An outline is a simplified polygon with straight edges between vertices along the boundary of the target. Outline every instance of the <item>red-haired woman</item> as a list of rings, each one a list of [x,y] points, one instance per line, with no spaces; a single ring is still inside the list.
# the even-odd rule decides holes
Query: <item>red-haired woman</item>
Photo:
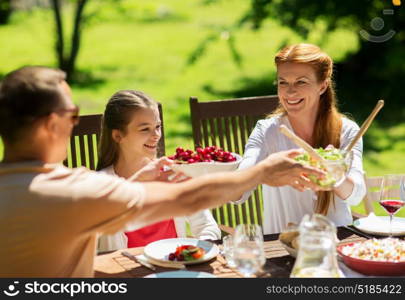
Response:
[[[333,67],[333,60],[317,46],[309,44],[298,44],[283,48],[275,57],[275,62],[277,70],[278,95],[280,102],[279,108],[267,118],[258,122],[247,143],[243,160],[239,168],[244,169],[259,162],[272,153],[284,150],[298,148],[296,144],[290,140],[279,131],[281,124],[286,126],[315,148],[332,145],[336,148],[343,148],[349,143],[359,130],[357,124],[347,118],[339,112],[332,81]],[[299,223],[304,214],[319,213],[325,215],[338,226],[352,223],[350,205],[357,205],[362,199],[366,192],[362,164],[362,139],[353,147],[353,163],[344,182],[330,191],[321,191],[316,193],[301,188],[301,192],[290,187],[263,187],[265,217],[263,226],[265,234],[281,232],[289,222]],[[245,193],[238,203],[247,199],[250,193]],[[293,182],[293,186],[300,189],[300,182]]]

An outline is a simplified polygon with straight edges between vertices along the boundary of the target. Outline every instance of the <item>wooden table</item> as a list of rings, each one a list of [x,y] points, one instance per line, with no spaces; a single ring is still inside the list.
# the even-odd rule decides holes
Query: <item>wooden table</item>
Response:
[[[95,277],[100,277],[104,278],[108,277],[129,278],[133,277],[137,278],[141,278],[154,272],[128,258],[121,255],[122,249],[108,254],[98,255],[95,259],[95,263],[94,267],[95,273]],[[289,277],[295,259],[286,251],[278,240],[278,234],[264,235],[265,244],[264,242],[266,260],[266,264],[264,268],[267,272],[263,274],[263,277],[284,278]],[[208,262],[196,265],[191,265],[187,266],[187,270],[192,271],[201,271],[210,273],[220,278],[239,278],[243,276],[236,270],[228,267],[224,258],[220,254],[216,258]],[[364,240],[366,239],[343,227],[338,227],[338,239],[343,243]],[[132,254],[137,255],[143,253],[143,247],[136,248],[124,249]],[[175,269],[156,266],[157,270],[156,272],[175,271]]]

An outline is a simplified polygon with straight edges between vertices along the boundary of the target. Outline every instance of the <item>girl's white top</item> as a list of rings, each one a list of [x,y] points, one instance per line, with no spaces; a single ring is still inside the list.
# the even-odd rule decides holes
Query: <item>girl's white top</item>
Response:
[[[184,217],[178,217],[174,218],[174,222],[176,231],[178,237],[187,237],[186,222],[189,223],[191,234],[192,232],[193,237],[203,240],[217,240],[221,238],[221,232],[217,224],[210,211],[207,209],[198,212],[192,215]],[[108,235],[101,235],[99,238],[98,247],[98,251],[101,252],[127,248],[127,238],[123,231]],[[111,175],[119,176],[114,171],[113,165],[99,171]],[[139,229],[139,226],[132,226],[130,222],[126,227],[124,231],[130,231]]]

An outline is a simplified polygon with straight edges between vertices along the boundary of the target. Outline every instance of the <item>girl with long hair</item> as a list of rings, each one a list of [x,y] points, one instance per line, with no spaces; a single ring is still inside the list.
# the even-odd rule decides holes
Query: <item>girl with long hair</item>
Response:
[[[102,131],[99,149],[98,171],[127,179],[156,158],[158,143],[161,137],[161,123],[157,103],[152,99],[142,92],[130,90],[116,92],[107,103],[103,118]],[[186,237],[186,221],[190,226],[190,231],[196,238],[216,240],[220,238],[220,230],[209,210],[204,210],[190,216],[181,218],[175,218],[156,223],[133,231],[130,224],[126,228],[127,232],[119,232],[113,235],[104,235],[99,238],[99,251],[109,251],[123,248],[144,246],[149,243],[160,239],[180,237]]]
[[[278,109],[267,118],[258,122],[250,137],[246,146],[243,160],[238,169],[243,169],[258,163],[270,154],[284,150],[298,148],[296,144],[290,140],[279,131],[280,125],[285,125],[314,148],[325,147],[332,145],[336,148],[345,148],[359,130],[357,124],[339,112],[333,84],[333,60],[317,46],[309,44],[296,44],[284,48],[275,55],[275,62],[277,69],[277,81],[278,95],[280,103]],[[296,190],[290,187],[277,187],[263,186],[263,202],[265,213],[263,228],[266,234],[280,232],[291,222],[298,223],[305,214],[317,213],[325,215],[334,222],[336,226],[351,224],[352,220],[350,205],[357,205],[362,199],[366,192],[362,162],[362,139],[353,148],[353,161],[347,177],[342,184],[330,191],[321,191],[315,192],[302,189],[298,181],[291,184],[302,191]],[[237,203],[244,201],[250,196],[248,191]]]

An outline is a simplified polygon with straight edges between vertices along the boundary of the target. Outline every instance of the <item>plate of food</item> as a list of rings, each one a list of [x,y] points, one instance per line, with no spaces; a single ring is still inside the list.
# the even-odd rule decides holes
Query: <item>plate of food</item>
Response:
[[[338,246],[337,251],[346,265],[350,268],[358,272],[366,275],[387,276],[400,276],[405,275],[405,241],[395,238],[387,238],[385,239],[371,239],[364,241],[347,243]]]
[[[144,249],[144,255],[152,261],[163,262],[167,264],[174,263],[172,264],[177,264],[181,263],[185,265],[197,264],[208,261],[214,258],[219,254],[219,250],[218,246],[210,242],[191,238],[175,238],[171,239],[165,239],[153,242],[147,245]]]
[[[281,232],[279,236],[279,240],[282,245],[288,253],[292,256],[296,258],[299,247],[300,235],[298,226],[294,223],[288,223],[287,227]],[[335,243],[339,242],[338,238],[335,235]]]
[[[196,177],[215,172],[227,172],[236,170],[242,160],[241,156],[235,153],[223,150],[224,149],[214,146],[208,146],[204,148],[197,148],[195,152],[193,150],[185,149],[178,147],[175,154],[168,157],[170,159],[174,160],[175,163],[171,167],[174,171],[181,172],[190,177]]]

